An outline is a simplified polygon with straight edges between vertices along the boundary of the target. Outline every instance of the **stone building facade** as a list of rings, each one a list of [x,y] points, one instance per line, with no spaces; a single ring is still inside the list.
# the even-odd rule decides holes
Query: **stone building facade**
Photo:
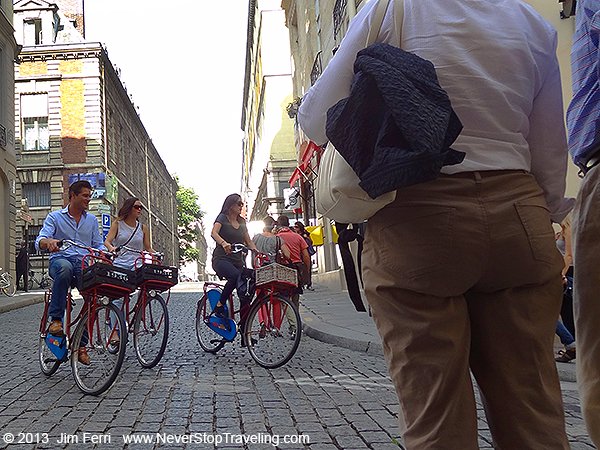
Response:
[[[83,0],[68,0],[52,3],[41,0],[18,0],[14,6],[17,41],[24,44],[15,66],[15,88],[14,92],[17,168],[16,199],[26,199],[31,222],[17,221],[17,231],[31,243],[37,235],[48,212],[63,207],[67,202],[67,187],[78,179],[88,179],[96,189],[89,210],[97,215],[105,234],[122,201],[131,196],[139,197],[146,209],[142,219],[149,227],[154,248],[165,253],[166,261],[172,265],[178,262],[176,185],[149,136],[105,49],[99,42],[86,42],[83,37]],[[41,256],[34,257],[34,265],[41,265]]]
[[[293,140],[294,133],[293,124],[286,111],[286,107],[292,100],[292,83],[289,42],[284,13],[280,6],[280,0],[250,0],[249,6],[248,33],[246,55],[246,65],[241,126],[244,133],[243,148],[242,192],[250,220],[261,220],[268,214],[276,217],[281,214],[293,215],[293,208],[286,208],[284,190],[289,187],[288,181],[297,164],[297,154]]]
[[[0,0],[0,267],[12,272],[14,276],[15,264],[16,239],[15,226],[16,215],[15,200],[16,166],[14,123],[14,79],[13,62],[17,54],[17,44],[14,36],[13,19],[13,8],[11,0]]]

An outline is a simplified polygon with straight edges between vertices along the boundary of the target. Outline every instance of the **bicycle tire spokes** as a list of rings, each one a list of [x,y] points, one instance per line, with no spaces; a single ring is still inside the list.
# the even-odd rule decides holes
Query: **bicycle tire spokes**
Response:
[[[105,391],[112,386],[118,374],[124,359],[127,334],[124,320],[117,307],[111,304],[99,305],[92,309],[93,316],[88,327],[88,313],[80,320],[74,333],[72,345],[71,365],[76,382],[83,392],[92,395],[97,395]],[[89,365],[79,355],[79,348],[85,348],[89,357]],[[111,340],[111,335],[119,335],[119,340]],[[90,330],[92,335],[87,335]]]
[[[2,272],[1,276],[0,289],[5,295],[11,297],[15,295],[16,291],[16,284],[15,284],[11,274],[8,272]]]
[[[301,326],[300,317],[296,307],[286,298],[273,296],[259,301],[251,308],[245,328],[245,340],[249,351],[253,359],[260,365],[267,368],[273,368],[280,367],[291,359],[299,345],[301,334]]]
[[[165,351],[168,339],[169,325],[168,312],[166,304],[163,298],[158,293],[153,296],[147,296],[143,299],[134,319],[133,333],[134,343],[137,358],[141,365],[146,368],[154,367],[161,359]]]

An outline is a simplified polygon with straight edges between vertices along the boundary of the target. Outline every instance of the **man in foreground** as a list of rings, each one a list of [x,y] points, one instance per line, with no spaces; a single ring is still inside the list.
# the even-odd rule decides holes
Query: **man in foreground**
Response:
[[[451,147],[466,154],[462,163],[444,167],[438,179],[397,189],[396,199],[368,220],[363,259],[365,290],[384,348],[388,368],[397,391],[406,428],[404,438],[408,449],[478,449],[477,410],[471,372],[480,390],[494,445],[498,449],[568,449],[559,383],[553,352],[554,331],[560,308],[562,259],[556,248],[551,220],[559,224],[573,206],[564,196],[567,155],[559,68],[556,56],[557,36],[555,30],[526,2],[519,0],[391,0],[376,42],[389,44],[431,62],[464,129]],[[377,4],[385,0],[368,1],[354,19],[336,54],[303,99],[297,117],[304,132],[318,144],[325,144],[327,110],[350,93],[356,54],[365,47]],[[392,118],[399,129],[411,117]]]

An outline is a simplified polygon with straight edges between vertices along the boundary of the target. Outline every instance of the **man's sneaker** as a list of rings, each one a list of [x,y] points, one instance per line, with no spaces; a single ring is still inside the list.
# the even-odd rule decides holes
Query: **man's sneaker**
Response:
[[[570,348],[572,349],[565,349],[564,351],[560,351],[558,355],[555,359],[556,362],[561,362],[566,363],[571,361],[576,358],[576,352],[575,348]]]
[[[64,332],[62,322],[59,320],[52,320],[48,328],[48,333],[55,336],[64,336]]]
[[[91,361],[91,359],[85,347],[80,347],[78,350],[78,361],[85,365],[90,365]]]
[[[225,306],[221,304],[222,305],[216,305],[213,311],[214,316],[215,316],[221,319],[227,319],[228,317],[225,308]]]

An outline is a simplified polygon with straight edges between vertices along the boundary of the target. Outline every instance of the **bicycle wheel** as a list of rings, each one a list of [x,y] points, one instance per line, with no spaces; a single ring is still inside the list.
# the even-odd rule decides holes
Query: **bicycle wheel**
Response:
[[[3,293],[9,297],[10,297],[14,296],[16,292],[16,286],[13,279],[12,275],[10,273],[6,272],[4,275],[6,283],[5,287],[2,288]]]
[[[301,337],[301,322],[298,310],[291,300],[285,297],[276,295],[255,301],[248,315],[244,332],[245,342],[252,358],[261,366],[267,368],[277,368],[288,362],[295,353],[299,345]]]
[[[87,331],[88,315],[87,311],[79,321],[73,335],[71,350],[71,365],[74,377],[78,386],[84,393],[92,395],[99,395],[111,387],[118,375],[124,359],[127,340],[126,323],[120,310],[111,303],[106,304],[97,304],[96,312],[92,325],[92,335],[88,340]],[[85,348],[89,356],[89,364],[81,363],[78,353],[79,348]],[[116,333],[119,337],[118,343],[111,342],[111,336]]]
[[[195,323],[196,335],[199,344],[205,352],[216,353],[225,345],[225,340],[208,326],[208,322],[212,309],[207,294],[204,294],[202,298],[198,301],[196,313],[196,319]]]
[[[167,343],[169,328],[169,317],[166,303],[160,294],[156,293],[155,295],[146,295],[145,306],[142,310],[143,303],[140,304],[134,319],[133,332],[133,340],[137,358],[142,367],[147,368],[152,368],[159,362],[165,351]]]
[[[51,285],[51,279],[48,277],[43,275],[40,281],[39,285],[41,289],[45,289]]]
[[[40,335],[38,342],[38,354],[40,366],[42,373],[48,377],[54,374],[58,369],[61,363],[48,347],[46,343],[46,334],[44,333]]]

